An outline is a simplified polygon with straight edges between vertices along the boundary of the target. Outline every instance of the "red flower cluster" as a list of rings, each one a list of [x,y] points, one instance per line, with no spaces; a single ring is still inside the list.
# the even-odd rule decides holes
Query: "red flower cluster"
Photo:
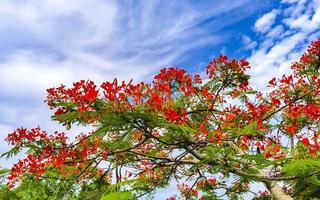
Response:
[[[177,68],[163,68],[154,78],[154,88],[160,93],[166,94],[169,96],[174,95],[175,91],[176,90],[182,94],[182,95],[189,96],[196,93],[195,86],[194,88],[194,83],[201,83],[201,79],[199,75],[195,75],[194,80],[191,75],[186,72],[186,70]]]
[[[52,142],[57,142],[61,144],[66,144],[66,140],[68,139],[64,133],[55,132],[55,134],[53,135],[48,135],[47,131],[42,130],[38,127],[39,128],[34,128],[30,130],[30,131],[24,128],[19,128],[10,133],[5,140],[12,145],[15,145],[16,147],[20,147],[28,145],[32,143],[42,142],[45,141],[49,143]]]
[[[187,113],[185,109],[183,109],[179,111],[175,109],[171,108],[166,108],[165,110],[164,108],[164,112],[166,119],[172,122],[174,122],[180,124],[185,124],[187,115]]]
[[[111,82],[107,81],[103,83],[102,84],[101,86],[105,99],[109,102],[125,103],[130,107],[131,107],[130,100],[134,101],[132,102],[131,103],[140,104],[144,95],[143,92],[144,87],[148,87],[148,85],[145,85],[143,81],[137,84],[136,85],[132,84],[132,79],[128,84],[124,81],[121,82],[121,84],[118,84],[118,80],[116,78]]]
[[[29,131],[25,128],[19,128],[15,130],[7,136],[6,141],[7,141],[12,145],[21,146],[26,145],[30,142],[33,142],[41,140],[47,138],[47,133],[44,131],[40,131],[40,128],[31,129],[31,131]]]
[[[187,184],[181,183],[182,184],[178,184],[178,187],[177,185],[179,192],[180,190],[181,195],[187,199],[190,199],[192,197],[197,197],[199,193],[198,190],[190,188]]]
[[[178,95],[182,95],[189,96],[195,94],[196,90],[194,84],[201,84],[201,79],[199,75],[195,75],[194,78],[183,69],[175,68],[164,68],[156,75],[152,85],[144,84],[144,82],[133,84],[131,80],[129,83],[122,81],[120,84],[116,78],[111,82],[107,81],[102,83],[101,87],[104,97],[112,106],[104,109],[112,109],[113,111],[134,110],[138,107],[144,106],[149,109],[156,112],[162,111],[165,118],[172,122],[181,123],[185,123],[186,119],[186,113],[185,108],[174,108],[172,103]],[[95,102],[97,100],[99,91],[92,81],[83,81],[75,83],[72,88],[67,88],[62,85],[61,87],[48,89],[47,102],[51,109],[56,109],[55,115],[63,114],[75,111],[79,112],[96,111]],[[92,122],[98,120],[96,114],[91,115],[82,117],[85,121]]]
[[[267,158],[280,159],[285,157],[285,155],[282,150],[282,146],[279,144],[271,144],[267,147],[266,148],[265,157]]]
[[[311,103],[307,104],[306,104],[297,103],[290,106],[289,107],[288,113],[287,117],[293,121],[295,125],[297,123],[295,119],[296,119],[300,117],[304,117],[310,120],[315,121],[319,119],[320,117],[320,105]]]
[[[218,58],[214,59],[208,64],[207,69],[207,74],[208,74],[210,79],[218,76],[217,72],[224,72],[227,70],[231,70],[241,74],[244,74],[245,71],[250,68],[249,64],[246,60],[240,59],[242,60],[238,61],[234,59],[230,59],[226,56],[222,55],[221,54]]]
[[[316,132],[314,132],[313,141],[314,144],[311,144],[308,138],[303,138],[301,141],[301,143],[307,147],[309,151],[310,154],[313,155],[318,151],[320,150],[320,145],[318,141],[318,137],[319,137]]]
[[[233,83],[235,86],[231,96],[236,97],[243,91],[245,91],[250,90],[248,81],[249,77],[245,74],[246,70],[250,68],[249,64],[246,60],[242,59],[239,61],[234,59],[230,59],[226,56],[220,55],[218,58],[214,59],[208,64],[206,72],[209,78],[210,79],[214,79],[218,82],[219,82],[223,83],[227,85]]]
[[[55,132],[53,135],[49,135],[46,131],[44,131],[39,128],[34,128],[29,131],[24,128],[20,128],[9,134],[6,140],[17,148],[21,148],[29,146],[33,147],[35,153],[28,154],[27,158],[21,160],[12,167],[10,175],[8,178],[11,181],[7,184],[12,187],[15,181],[26,173],[32,173],[40,177],[44,174],[46,167],[52,165],[57,169],[64,170],[60,167],[65,164],[81,168],[81,166],[85,165],[92,156],[101,153],[103,158],[107,160],[107,152],[100,149],[100,139],[98,138],[91,143],[87,140],[85,136],[78,137],[79,141],[77,145],[67,144],[67,139],[68,139],[64,133]]]
[[[37,177],[41,177],[45,172],[45,169],[46,165],[43,160],[40,156],[28,155],[27,158],[18,161],[18,163],[14,164],[12,168],[11,169],[10,175],[8,177],[9,182],[7,184],[9,188],[13,188],[14,186],[15,179],[24,174],[28,172],[33,174],[37,176]]]
[[[301,56],[300,61],[294,63],[291,68],[294,70],[295,74],[300,76],[303,75],[309,75],[314,76],[313,72],[319,70],[320,56],[320,40],[319,40],[312,42],[309,46],[306,53],[305,53]]]
[[[93,102],[97,99],[98,95],[98,91],[96,88],[97,86],[91,81],[86,81],[82,80],[79,82],[74,83],[72,88],[67,88],[63,85],[57,88],[51,88],[47,90],[48,93],[46,101],[51,109],[55,108],[59,105],[59,109],[56,110],[55,114],[63,114],[70,111],[75,109],[79,112],[84,112],[89,110],[93,110]]]
[[[197,184],[197,188],[204,188],[208,187],[210,188],[217,185],[218,183],[216,179],[214,178],[209,178],[207,179],[198,181]]]
[[[273,106],[271,105],[263,104],[255,105],[250,102],[247,102],[247,106],[250,113],[254,119],[258,119],[262,120],[266,113],[268,113]]]

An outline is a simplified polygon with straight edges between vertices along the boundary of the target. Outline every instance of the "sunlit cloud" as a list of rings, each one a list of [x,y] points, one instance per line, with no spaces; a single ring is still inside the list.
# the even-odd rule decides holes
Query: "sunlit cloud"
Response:
[[[256,20],[255,27],[254,29],[259,38],[257,48],[253,50],[249,59],[253,67],[250,73],[253,77],[252,82],[258,89],[264,89],[270,79],[275,76],[279,77],[286,73],[291,73],[290,67],[293,61],[298,60],[301,55],[311,41],[315,40],[320,37],[320,0],[306,1],[302,1],[283,1],[279,8],[276,10],[275,9]],[[271,19],[268,23],[264,23],[267,18]],[[278,19],[277,24],[275,21],[276,14]],[[262,30],[269,30],[267,31],[260,31]],[[281,12],[278,11],[280,8]]]

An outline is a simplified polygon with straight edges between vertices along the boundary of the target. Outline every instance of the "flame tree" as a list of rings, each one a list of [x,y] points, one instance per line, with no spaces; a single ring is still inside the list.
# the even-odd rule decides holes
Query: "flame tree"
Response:
[[[99,187],[107,183],[113,187],[100,198],[107,199],[115,196],[132,199],[151,193],[158,188],[166,187],[171,182],[176,180],[179,197],[189,199],[219,199],[219,196],[227,196],[232,199],[237,199],[242,193],[253,192],[256,199],[285,199],[315,197],[319,196],[320,178],[319,144],[320,126],[320,40],[312,42],[299,61],[292,63],[292,74],[272,79],[269,83],[267,92],[256,91],[249,86],[250,76],[246,73],[250,66],[246,60],[234,60],[222,55],[209,63],[206,69],[206,77],[188,74],[186,70],[177,68],[164,68],[156,75],[151,83],[120,82],[116,79],[105,82],[99,87],[91,81],[80,80],[71,87],[62,86],[48,89],[46,103],[54,112],[52,119],[60,123],[69,129],[75,124],[94,127],[94,131],[80,134],[71,142],[64,132],[49,133],[39,128],[30,129],[19,128],[10,133],[6,139],[14,148],[3,155],[10,157],[22,150],[27,150],[27,157],[14,165],[8,178],[8,186],[12,187],[27,175],[32,174],[39,179],[50,178],[65,180],[76,180],[80,183],[91,180]],[[251,190],[253,184],[263,183],[266,190],[257,194]]]

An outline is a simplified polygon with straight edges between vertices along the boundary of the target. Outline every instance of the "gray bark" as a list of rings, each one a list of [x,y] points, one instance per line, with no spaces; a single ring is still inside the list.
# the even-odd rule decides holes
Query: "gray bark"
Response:
[[[280,200],[293,200],[293,199],[290,195],[286,194],[280,186],[275,182],[269,182],[271,183],[267,183],[266,185],[268,189],[274,197],[275,199]]]

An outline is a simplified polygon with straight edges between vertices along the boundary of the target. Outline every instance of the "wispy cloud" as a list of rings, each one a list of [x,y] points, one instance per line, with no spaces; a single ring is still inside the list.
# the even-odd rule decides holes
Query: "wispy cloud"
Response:
[[[242,35],[243,45],[245,49],[253,49],[257,46],[257,42],[252,40],[249,36],[245,35]]]
[[[270,12],[265,14],[261,17],[255,22],[254,27],[257,32],[264,32],[262,33],[269,31],[271,27],[274,23],[277,16],[279,12],[279,11],[275,9]]]
[[[89,78],[100,81],[116,76],[125,79],[133,78],[141,80],[149,75],[160,67],[171,64],[186,52],[196,47],[211,44],[217,44],[223,41],[223,34],[208,34],[209,30],[198,25],[202,22],[225,13],[232,12],[248,3],[248,1],[233,1],[229,2],[219,1],[214,6],[210,1],[196,6],[189,3],[179,3],[171,1],[164,3],[160,1],[151,1],[130,3],[126,2],[97,0],[89,1],[80,0],[76,1],[64,1],[52,0],[39,2],[30,0],[23,3],[14,3],[7,1],[0,1],[0,19],[2,25],[0,29],[2,49],[0,53],[1,89],[5,90],[15,86],[16,90],[9,91],[10,95],[19,93],[23,90],[33,92],[40,91],[47,87],[62,83],[67,83],[82,78]],[[218,30],[229,24],[228,23],[215,27]]]
[[[98,83],[116,77],[126,80],[133,78],[137,80],[149,79],[160,67],[170,65],[177,65],[177,61],[182,59],[187,52],[209,45],[214,46],[226,41],[229,32],[221,31],[226,27],[249,16],[259,7],[250,0],[239,1],[235,0],[199,1],[162,1],[158,0],[148,1],[136,1],[72,0],[68,1],[58,0],[37,1],[37,0],[18,1],[2,0],[0,4],[0,112],[0,138],[2,142],[9,129],[21,126],[31,127],[40,125],[46,129],[62,128],[51,122],[49,117],[50,112],[43,103],[46,88],[62,84],[69,84],[80,79],[92,79]],[[250,12],[246,11],[250,8]]]
[[[320,37],[320,0],[307,1],[303,0],[299,1],[286,0],[281,3],[280,8],[276,11],[274,10],[264,15],[256,21],[254,30],[255,30],[258,37],[258,46],[252,53],[249,60],[253,66],[251,72],[253,84],[259,88],[264,89],[269,80],[274,76],[281,76],[286,73],[290,73],[290,67],[293,61],[298,60],[301,55],[311,41]],[[257,24],[262,24],[267,18],[271,18],[271,23],[266,23],[265,28],[262,26],[257,29]],[[278,22],[275,22],[275,12],[277,12]]]

